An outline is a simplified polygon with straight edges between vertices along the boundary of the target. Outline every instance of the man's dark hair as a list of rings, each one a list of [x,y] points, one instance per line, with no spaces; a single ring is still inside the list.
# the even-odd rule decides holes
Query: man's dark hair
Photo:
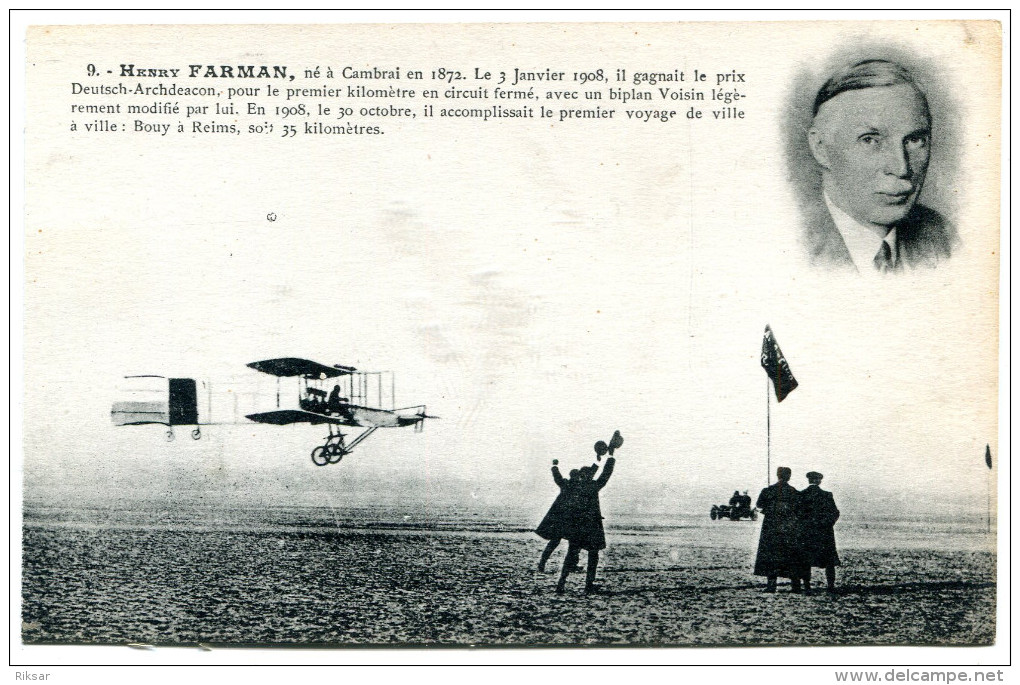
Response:
[[[927,111],[928,107],[927,99],[916,83],[911,74],[905,67],[891,61],[874,59],[859,62],[836,73],[822,87],[815,98],[812,114],[817,115],[821,106],[838,95],[846,91],[905,84],[912,87],[921,97]]]

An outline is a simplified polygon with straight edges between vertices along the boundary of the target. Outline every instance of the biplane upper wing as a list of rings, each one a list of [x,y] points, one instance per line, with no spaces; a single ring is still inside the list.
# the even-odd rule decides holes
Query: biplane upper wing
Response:
[[[353,373],[357,370],[352,367],[338,365],[330,366],[304,359],[289,357],[258,361],[247,364],[247,366],[263,373],[280,377],[292,377],[299,376],[311,379],[317,379],[332,378]]]
[[[281,409],[271,411],[249,414],[245,417],[254,422],[278,425],[285,425],[298,423],[321,424],[328,423],[342,425],[359,425],[344,416],[332,416],[296,409]]]

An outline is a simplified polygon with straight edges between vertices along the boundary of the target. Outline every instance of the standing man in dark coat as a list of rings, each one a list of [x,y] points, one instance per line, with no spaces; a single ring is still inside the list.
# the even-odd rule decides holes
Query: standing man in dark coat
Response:
[[[831,492],[825,491],[819,487],[824,475],[813,471],[806,474],[810,485],[800,493],[800,504],[799,513],[802,529],[801,534],[805,557],[805,590],[810,592],[812,566],[825,569],[828,591],[835,592],[835,567],[841,563],[838,556],[833,528],[840,515]]]
[[[792,473],[789,467],[778,467],[777,472],[778,482],[762,490],[755,505],[761,510],[764,516],[753,574],[767,577],[766,592],[775,592],[778,576],[790,578],[793,593],[801,592],[801,580],[804,575],[804,564],[800,541],[800,534],[798,517],[800,493],[788,483]]]
[[[587,550],[588,554],[585,594],[594,594],[598,592],[594,583],[599,559],[599,551],[607,547],[599,499],[599,491],[607,484],[615,465],[614,451],[623,442],[617,431],[608,447],[609,456],[598,479],[592,480],[597,466],[582,467],[579,482],[570,491],[568,524],[565,536],[570,544],[556,589],[557,594],[563,594],[568,575],[578,562],[581,549]],[[600,447],[596,446],[596,451],[600,452]]]

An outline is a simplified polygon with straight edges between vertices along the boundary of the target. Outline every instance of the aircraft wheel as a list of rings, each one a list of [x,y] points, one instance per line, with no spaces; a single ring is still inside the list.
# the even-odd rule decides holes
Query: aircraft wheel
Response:
[[[339,463],[342,459],[344,455],[343,451],[339,449],[331,451],[328,457],[328,462],[332,464]]]
[[[173,441],[175,440],[175,436],[174,432],[172,428],[167,431],[166,436],[167,441]]]
[[[200,428],[196,426],[196,427],[191,433],[191,437],[195,440],[199,440],[201,437],[201,433]]]
[[[713,507],[710,513],[710,517],[713,521],[717,519],[718,518],[717,509]]]
[[[326,449],[322,446],[318,446],[312,450],[311,457],[314,464],[318,466],[326,466],[329,462],[329,458],[326,454]]]

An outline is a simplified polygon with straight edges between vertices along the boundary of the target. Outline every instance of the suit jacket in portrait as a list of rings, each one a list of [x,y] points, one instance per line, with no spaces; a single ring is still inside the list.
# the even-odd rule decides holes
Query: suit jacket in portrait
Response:
[[[896,225],[896,237],[899,256],[897,271],[907,267],[933,267],[939,262],[949,258],[958,240],[955,228],[936,211],[916,203],[907,216]],[[805,209],[804,239],[813,265],[854,269],[854,265],[849,251],[823,199],[819,197],[818,203]]]

